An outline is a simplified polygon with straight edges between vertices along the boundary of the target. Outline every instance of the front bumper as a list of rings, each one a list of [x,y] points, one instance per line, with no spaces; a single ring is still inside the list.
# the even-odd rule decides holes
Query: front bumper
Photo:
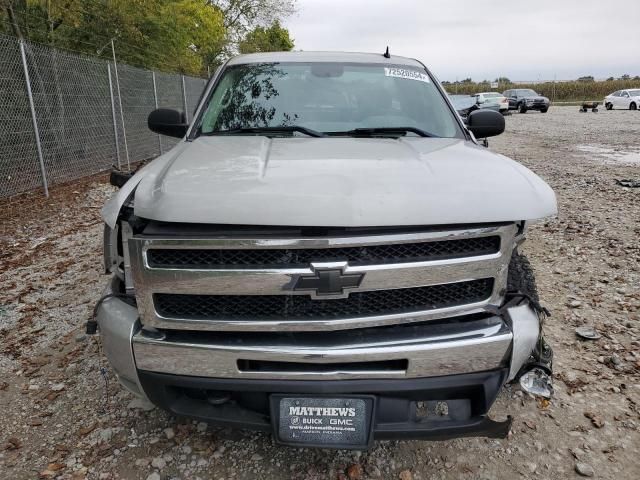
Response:
[[[374,439],[421,439],[440,440],[469,436],[483,436],[493,438],[504,438],[509,432],[511,421],[495,422],[486,415],[508,375],[508,370],[504,368],[488,372],[430,378],[399,380],[282,381],[260,380],[230,380],[140,372],[140,380],[151,402],[176,415],[195,418],[218,425],[237,428],[248,428],[261,431],[273,431],[268,398],[272,393],[315,396],[374,395],[377,403],[373,429]],[[447,406],[445,412],[437,406],[444,401]],[[227,398],[223,404],[218,401]]]
[[[376,438],[429,438],[436,439],[474,435],[504,436],[509,428],[508,422],[492,422],[486,415],[500,388],[507,381],[512,380],[528,360],[540,334],[538,315],[526,302],[493,314],[469,316],[419,324],[338,332],[302,332],[282,334],[264,333],[241,336],[236,332],[143,331],[137,309],[118,298],[108,298],[99,305],[97,317],[105,352],[120,382],[133,393],[147,397],[155,404],[174,413],[231,426],[268,430],[271,424],[268,407],[270,394],[292,393],[325,395],[338,394],[373,394],[378,404],[374,432]],[[422,401],[428,408],[436,401],[447,401],[449,414],[417,418],[418,405]],[[112,293],[111,284],[104,293]]]
[[[549,104],[547,103],[526,103],[526,108],[529,110],[545,110],[549,108]]]

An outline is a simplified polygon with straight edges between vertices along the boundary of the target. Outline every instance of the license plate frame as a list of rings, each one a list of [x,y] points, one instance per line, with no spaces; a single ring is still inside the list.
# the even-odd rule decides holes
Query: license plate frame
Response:
[[[302,394],[272,394],[270,398],[272,424],[274,438],[278,444],[296,447],[365,450],[373,444],[373,429],[376,405],[375,397],[370,395],[324,395]],[[307,410],[302,410],[299,415],[291,414],[288,407],[307,407]],[[319,419],[323,423],[304,423],[304,419]],[[331,414],[336,413],[335,409],[341,409],[338,415],[323,415],[328,412],[324,409],[329,409]],[[349,416],[349,410],[344,416],[345,410],[351,408],[355,411],[353,416]],[[321,412],[308,410],[309,407],[323,409]]]

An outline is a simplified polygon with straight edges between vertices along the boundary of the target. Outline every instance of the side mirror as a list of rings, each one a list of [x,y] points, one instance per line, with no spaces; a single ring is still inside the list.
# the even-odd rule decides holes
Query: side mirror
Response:
[[[493,110],[481,109],[470,113],[467,121],[468,129],[473,133],[476,138],[484,138],[498,135],[504,132],[505,128],[505,120],[502,114]]]
[[[180,138],[185,137],[188,127],[185,116],[183,112],[171,109],[165,109],[161,108],[151,112],[148,117],[148,128],[155,133],[168,136]]]

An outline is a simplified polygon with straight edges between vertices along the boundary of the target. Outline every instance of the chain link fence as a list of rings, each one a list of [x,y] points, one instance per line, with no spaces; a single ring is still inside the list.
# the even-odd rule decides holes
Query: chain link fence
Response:
[[[185,110],[190,120],[206,84],[206,79],[150,71],[122,64],[115,65],[110,62],[19,40],[13,37],[0,35],[0,123],[3,127],[0,137],[0,199],[23,192],[52,185],[107,170],[113,165],[121,165],[125,170],[131,164],[156,157],[176,144],[178,140],[153,134],[147,127],[147,114],[157,107]]]

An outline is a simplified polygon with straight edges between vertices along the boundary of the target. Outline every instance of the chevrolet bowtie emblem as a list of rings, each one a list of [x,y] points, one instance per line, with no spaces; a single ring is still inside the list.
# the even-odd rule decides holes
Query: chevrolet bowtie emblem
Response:
[[[312,264],[311,267],[313,271],[313,275],[300,275],[295,282],[293,288],[294,291],[310,291],[312,297],[333,297],[344,298],[349,294],[344,290],[356,288],[360,285],[364,277],[364,273],[345,273],[346,264],[338,266],[334,266],[335,264],[324,266],[317,264]]]

